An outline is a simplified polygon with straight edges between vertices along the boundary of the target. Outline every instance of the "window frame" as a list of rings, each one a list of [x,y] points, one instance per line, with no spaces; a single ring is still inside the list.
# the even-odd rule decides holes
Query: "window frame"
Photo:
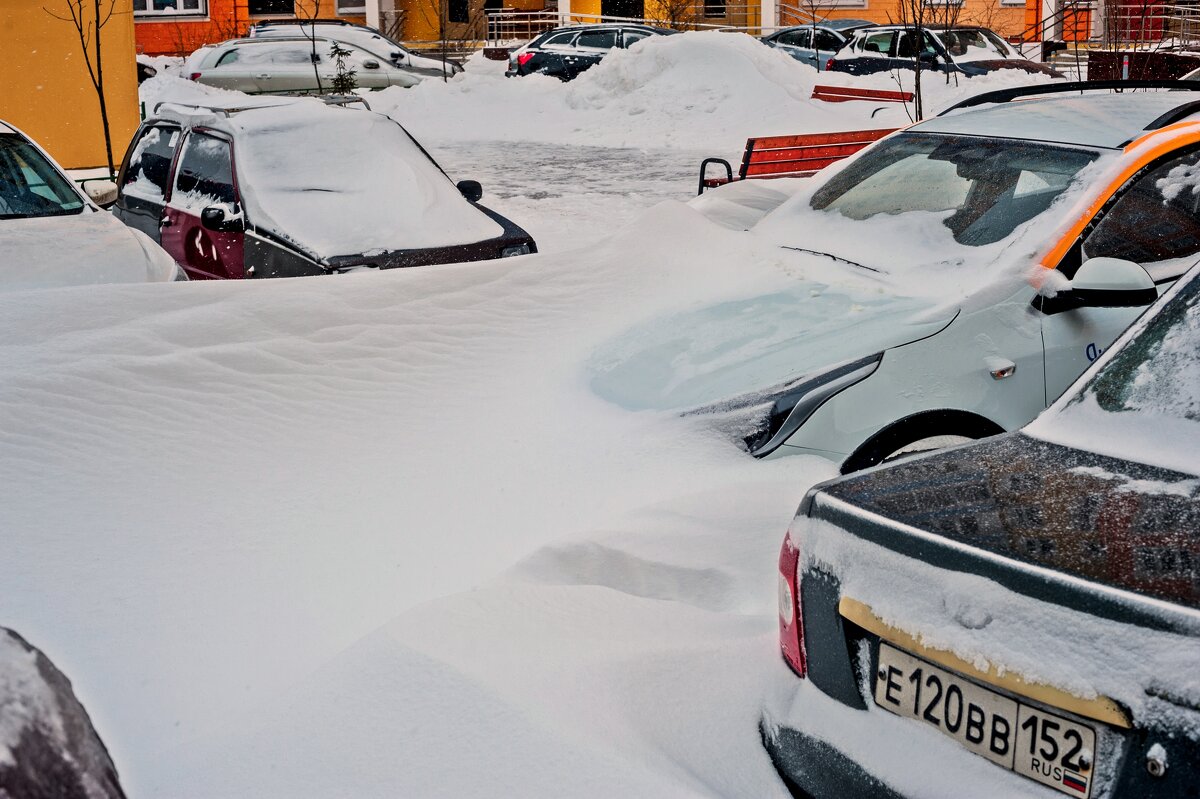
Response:
[[[198,9],[182,9],[178,8],[164,9],[153,9],[154,0],[132,0],[134,20],[149,21],[159,18],[194,17],[204,18],[208,16],[208,0],[197,0]],[[143,4],[149,8],[138,8],[139,4]],[[184,0],[178,0],[181,4]]]
[[[188,214],[193,212],[180,208],[178,204],[174,204],[177,186],[184,157],[194,138],[198,136],[203,136],[217,140],[226,144],[228,148],[230,171],[230,184],[233,190],[233,204],[241,205],[241,193],[237,175],[235,145],[231,137],[220,131],[205,127],[197,127],[185,130],[185,138],[180,143],[172,165],[169,185],[170,191],[165,198],[164,204],[181,213]]]
[[[335,13],[338,15],[364,15],[366,12],[367,0],[335,0]],[[351,3],[355,5],[345,5]]]
[[[295,17],[295,0],[247,0],[247,13],[252,17],[288,16]],[[291,7],[287,10],[255,10],[254,3],[277,3],[280,2],[288,2]]]
[[[186,137],[186,130],[178,123],[166,120],[158,120],[140,128],[128,150],[128,155],[121,167],[117,179],[120,197],[131,197],[138,201],[165,206],[167,199],[174,184],[176,162]],[[137,193],[129,194],[126,189],[136,178],[130,179],[129,171],[134,168],[133,155],[137,144],[154,129],[176,133],[179,138],[167,167],[166,179],[160,199],[152,199]]]

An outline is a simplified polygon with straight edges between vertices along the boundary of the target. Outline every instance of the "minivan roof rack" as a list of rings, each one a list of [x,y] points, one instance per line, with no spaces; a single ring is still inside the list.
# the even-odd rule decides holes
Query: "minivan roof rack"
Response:
[[[360,27],[357,24],[343,19],[333,18],[318,18],[310,19],[289,18],[285,19],[265,19],[257,21],[254,25],[259,26],[282,25],[296,25],[323,24]]]
[[[1076,81],[1047,85],[1025,86],[988,92],[970,97],[940,112],[937,116],[943,116],[955,110],[986,104],[1000,104],[1027,97],[1074,92],[1109,90],[1119,91],[1137,89],[1168,89],[1184,91],[1200,91],[1200,81],[1160,80],[1107,80],[1103,81]]]

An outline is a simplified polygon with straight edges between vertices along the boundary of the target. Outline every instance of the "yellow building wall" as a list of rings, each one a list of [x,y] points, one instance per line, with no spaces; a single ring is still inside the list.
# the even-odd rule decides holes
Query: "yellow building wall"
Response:
[[[0,52],[4,52],[4,69],[0,70],[0,118],[25,131],[67,169],[106,166],[105,144],[98,99],[87,72],[76,28],[71,22],[57,19],[45,10],[69,18],[66,0],[0,0]],[[114,0],[113,13],[102,29],[102,64],[114,159],[118,164],[139,122],[132,0]],[[102,2],[102,15],[110,3]],[[92,3],[84,3],[86,12]]]

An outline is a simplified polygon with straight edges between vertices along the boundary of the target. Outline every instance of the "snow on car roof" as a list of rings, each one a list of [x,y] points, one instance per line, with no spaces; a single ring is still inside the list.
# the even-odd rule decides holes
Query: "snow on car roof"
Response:
[[[1191,93],[1160,92],[1041,97],[990,106],[927,120],[909,129],[915,131],[1024,139],[1117,149],[1146,132],[1145,127],[1164,113],[1195,99]]]
[[[192,125],[202,124],[233,136],[239,186],[250,220],[320,257],[436,247],[477,242],[500,236],[504,229],[469,203],[440,169],[393,119],[367,110],[333,107],[313,98],[239,98],[228,105],[217,103],[201,108],[164,106],[164,110]]]

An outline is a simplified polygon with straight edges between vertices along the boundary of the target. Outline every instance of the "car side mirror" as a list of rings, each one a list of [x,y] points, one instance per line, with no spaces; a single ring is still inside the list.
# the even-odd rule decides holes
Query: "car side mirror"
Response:
[[[201,213],[201,225],[206,229],[218,232],[241,232],[245,230],[244,218],[240,212],[226,206],[207,206]]]
[[[362,61],[362,65],[364,69],[369,69],[373,70],[381,68],[380,62],[372,59]]]
[[[1066,288],[1053,297],[1041,297],[1040,311],[1051,314],[1083,307],[1141,307],[1153,303],[1159,296],[1153,280],[1147,271],[1139,264],[1123,259],[1107,257],[1095,257],[1084,262]]]
[[[477,202],[483,197],[483,189],[479,182],[472,180],[464,180],[457,183],[457,187],[459,191],[465,198],[471,202]]]
[[[118,186],[110,180],[90,180],[83,183],[82,187],[89,198],[102,208],[107,208],[114,204],[118,198]]]
[[[930,65],[936,65],[939,61],[937,54],[930,52],[921,52],[918,57],[921,62]]]

